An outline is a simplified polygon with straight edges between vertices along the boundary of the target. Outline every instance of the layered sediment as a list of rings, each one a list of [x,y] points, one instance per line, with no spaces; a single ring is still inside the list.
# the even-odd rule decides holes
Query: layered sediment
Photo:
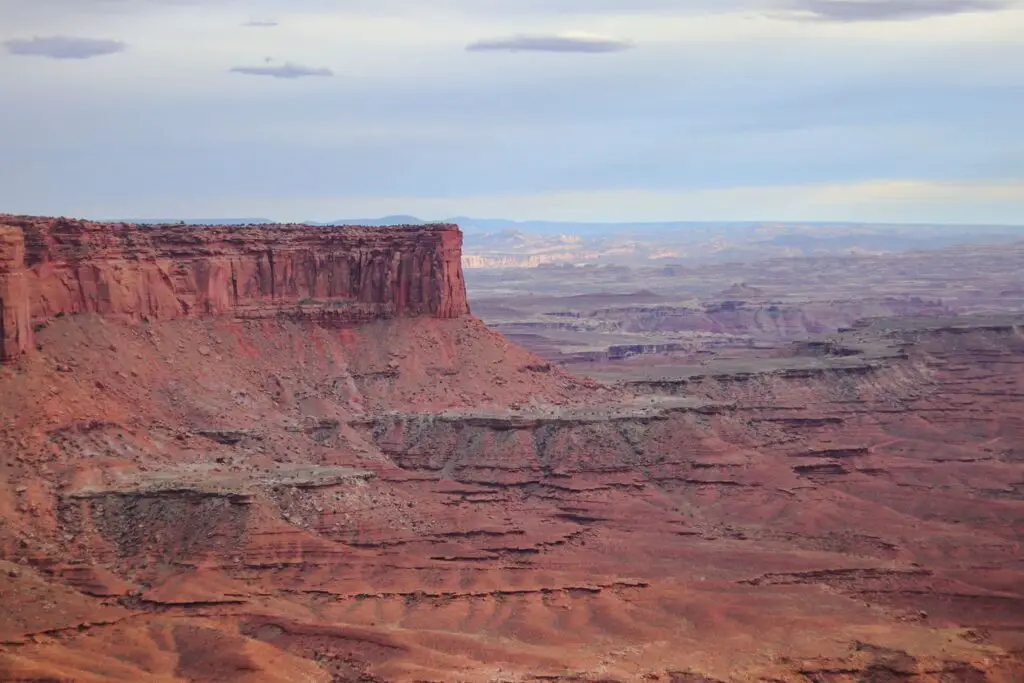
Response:
[[[32,352],[0,371],[0,680],[50,680],[492,681],[887,681],[1008,683],[1022,679],[1024,643],[1021,547],[1024,518],[1024,317],[997,316],[877,321],[767,357],[741,356],[620,377],[615,386],[573,376],[516,346],[466,314],[458,278],[446,275],[444,239],[413,238],[417,230],[340,229],[336,253],[326,229],[283,226],[272,241],[263,228],[155,228],[158,234],[190,237],[154,258],[148,231],[85,230],[36,219],[3,231],[5,291],[23,283],[30,306],[4,316],[13,349],[30,341]],[[346,291],[295,264],[401,262],[421,247],[435,280],[403,297],[385,289],[391,270],[349,279]],[[183,269],[155,300],[121,296],[165,264]],[[386,319],[330,318],[331,302],[349,299]],[[219,299],[218,267],[251,286]],[[357,244],[379,233],[390,239],[359,251]],[[60,299],[69,282],[86,292]]]
[[[856,327],[822,343],[800,344],[789,357],[730,361],[606,387],[585,383],[509,344],[473,319],[402,318],[339,330],[286,318],[261,321],[187,318],[145,325],[84,314],[56,320],[36,335],[41,348],[17,367],[0,368],[0,452],[12,454],[0,475],[0,591],[9,612],[0,622],[0,676],[36,681],[144,671],[172,628],[169,680],[227,680],[242,671],[258,680],[389,681],[604,680],[806,681],[810,680],[1011,681],[1021,677],[1020,592],[1022,319],[997,317],[891,321]],[[40,595],[61,607],[50,617],[31,608]]]
[[[0,297],[3,303],[1,360],[10,360],[32,347],[31,322],[38,325],[57,315],[90,312],[150,321],[224,315],[244,318],[293,317],[336,326],[404,316],[458,317],[469,313],[461,266],[461,233],[455,225],[400,226],[381,228],[290,225],[220,226],[104,224],[79,220],[0,216]]]
[[[27,282],[24,264],[24,239],[20,230],[0,225],[0,361],[15,357],[24,353],[28,350],[31,341],[30,312]]]

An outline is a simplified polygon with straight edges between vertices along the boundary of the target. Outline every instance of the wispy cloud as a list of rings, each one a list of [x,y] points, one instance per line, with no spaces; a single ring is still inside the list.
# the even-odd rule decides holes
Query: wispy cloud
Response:
[[[245,75],[270,77],[282,79],[297,79],[307,77],[331,77],[335,74],[329,68],[318,68],[308,67],[292,63],[286,63],[281,65],[249,66],[240,66],[232,68],[231,72]]]
[[[9,53],[15,55],[44,57],[54,59],[85,59],[123,52],[128,45],[120,41],[62,36],[40,37],[36,36],[30,39],[15,39],[7,40],[3,44]]]
[[[470,51],[523,51],[569,53],[604,53],[621,51],[635,47],[631,42],[608,37],[579,33],[565,33],[563,34],[525,34],[501,38],[479,40],[468,45],[466,49]]]
[[[971,191],[872,190],[870,198],[844,185],[881,178],[937,183],[1024,178],[1024,107],[1019,64],[1024,63],[1024,37],[1016,11],[980,11],[1003,6],[1002,0],[861,0],[591,0],[433,0],[429,13],[410,0],[0,0],[0,149],[33,163],[0,165],[0,206],[52,213],[167,214],[187,195],[193,213],[327,217],[408,212],[435,215],[509,213],[536,217],[648,219],[671,217],[739,219],[754,217],[1021,222],[1024,200]],[[67,35],[125,40],[126,52],[83,62],[10,56],[3,40]],[[839,186],[826,205],[803,189],[807,183]],[[766,185],[790,188],[761,197],[755,190],[713,193],[714,188],[757,188]],[[792,11],[784,22],[757,20],[767,7]],[[615,188],[647,188],[655,197],[614,194]],[[275,20],[280,27],[243,28],[249,20]],[[340,205],[334,195],[340,186],[349,197]],[[448,160],[443,175],[436,172],[439,157]],[[232,159],[232,173],[223,173],[223,159]],[[575,28],[597,36],[562,33]]]
[[[266,28],[275,27],[279,26],[279,22],[275,20],[271,20],[252,20],[244,23],[243,26],[247,27],[260,28]]]
[[[794,10],[792,17],[818,21],[841,22],[894,21],[920,19],[929,17],[977,12],[987,12],[1010,8],[1014,3],[1009,0],[798,0],[791,6]]]

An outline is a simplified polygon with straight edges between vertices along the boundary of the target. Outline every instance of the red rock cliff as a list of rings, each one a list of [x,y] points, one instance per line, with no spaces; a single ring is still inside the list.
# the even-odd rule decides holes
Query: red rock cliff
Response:
[[[231,315],[239,317],[304,316],[326,324],[354,324],[382,318],[427,315],[449,319],[469,313],[461,265],[461,231],[454,225],[375,227],[319,227],[299,225],[212,226],[104,224],[77,220],[0,216],[0,326],[3,330],[0,359],[9,361],[31,346],[31,321],[42,321],[58,313],[89,312],[151,320],[213,315]]]
[[[25,352],[29,347],[31,336],[29,301],[24,263],[24,242],[21,230],[0,225],[0,361],[15,357]]]

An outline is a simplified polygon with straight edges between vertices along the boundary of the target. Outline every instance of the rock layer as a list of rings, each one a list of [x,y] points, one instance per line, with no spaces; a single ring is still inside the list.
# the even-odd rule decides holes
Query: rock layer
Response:
[[[1,360],[9,360],[30,349],[32,332],[28,321],[42,322],[58,314],[92,312],[135,319],[158,320],[221,315],[249,318],[285,316],[311,319],[330,326],[342,326],[386,318],[423,315],[450,319],[469,313],[461,267],[461,233],[455,225],[400,226],[381,228],[355,227],[319,227],[299,225],[214,226],[102,224],[87,221],[6,216],[0,218],[0,299],[3,303]]]
[[[34,219],[4,231],[4,291],[25,287],[9,314],[11,347],[36,349],[0,372],[0,680],[262,681],[389,682],[612,681],[1011,683],[1024,674],[1024,497],[1024,316],[878,320],[762,357],[750,351],[665,368],[624,363],[617,386],[580,378],[517,347],[469,315],[450,320],[445,290],[389,295],[389,269],[350,272],[347,293],[302,268],[351,255],[348,265],[394,261],[392,247],[416,264],[415,231],[337,230],[285,226],[262,243],[264,229],[124,228]],[[227,269],[230,296],[216,296],[217,269]],[[359,246],[371,234],[386,234],[390,248]],[[444,271],[445,258],[429,253],[430,272]],[[354,313],[394,317],[360,325]]]
[[[26,277],[24,266],[24,242],[21,230],[0,226],[0,361],[23,354],[29,347],[31,335]]]
[[[927,683],[1020,681],[1023,669],[1021,573],[1024,318],[879,321],[793,348],[790,357],[721,361],[607,388],[575,378],[504,341],[474,319],[401,318],[341,330],[297,320],[182,319],[145,325],[84,314],[56,320],[36,335],[42,349],[0,373],[0,600],[1,680],[102,680],[529,681],[913,681]],[[58,607],[39,611],[40,598]]]

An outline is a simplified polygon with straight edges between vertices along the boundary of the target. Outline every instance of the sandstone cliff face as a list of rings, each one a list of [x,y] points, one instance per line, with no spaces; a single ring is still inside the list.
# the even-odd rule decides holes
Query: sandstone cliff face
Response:
[[[455,225],[400,226],[383,228],[282,225],[226,227],[213,226],[101,224],[80,220],[0,216],[0,299],[3,303],[1,360],[10,360],[31,346],[30,320],[42,321],[60,313],[92,312],[148,320],[224,315],[246,318],[285,316],[307,318],[328,325],[347,325],[400,316],[458,317],[469,313],[461,266],[461,233]]]
[[[12,358],[25,352],[28,348],[31,336],[31,330],[29,320],[29,309],[24,264],[24,243],[21,231],[0,225],[0,360]]]

